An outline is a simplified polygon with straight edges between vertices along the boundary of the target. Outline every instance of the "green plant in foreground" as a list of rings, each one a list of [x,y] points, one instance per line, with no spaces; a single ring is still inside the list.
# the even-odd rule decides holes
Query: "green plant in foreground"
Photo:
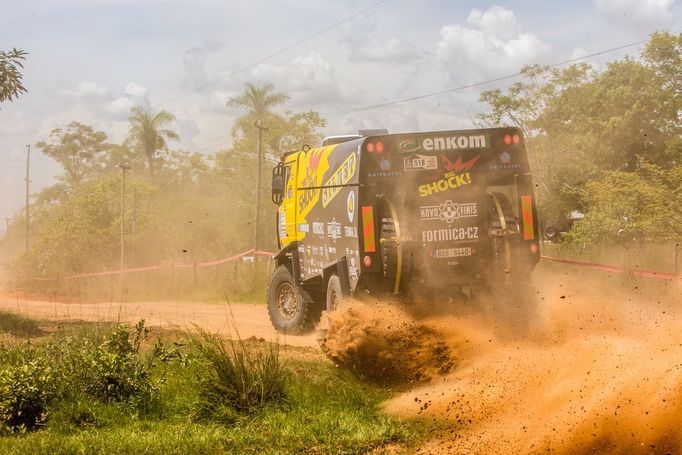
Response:
[[[225,421],[234,420],[237,412],[248,413],[260,409],[268,404],[282,401],[285,397],[285,380],[286,374],[280,361],[278,345],[270,344],[262,348],[248,349],[242,340],[223,340],[217,335],[201,331],[193,339],[197,354],[205,366],[203,374],[199,379],[199,401],[196,415],[199,419],[210,417]]]
[[[119,325],[106,341],[92,352],[89,360],[90,366],[90,380],[85,385],[85,389],[88,394],[103,401],[124,401],[131,400],[143,402],[149,402],[158,390],[158,384],[152,383],[150,368],[139,359],[140,343],[148,332],[144,327],[144,321],[139,321],[135,327],[135,330],[132,335],[126,325]]]
[[[47,407],[54,395],[54,377],[52,369],[44,366],[35,360],[19,366],[9,366],[0,371],[0,432],[22,432],[35,429],[44,424],[47,418]]]

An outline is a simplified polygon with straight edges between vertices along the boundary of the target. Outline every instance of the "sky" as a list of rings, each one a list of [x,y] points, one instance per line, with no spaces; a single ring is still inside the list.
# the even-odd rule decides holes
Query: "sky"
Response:
[[[12,217],[25,203],[26,144],[31,144],[31,194],[53,183],[60,167],[33,146],[54,130],[76,120],[106,132],[111,142],[120,142],[127,136],[129,108],[138,104],[171,112],[177,117],[173,127],[182,139],[171,147],[208,154],[229,147],[232,122],[242,112],[225,104],[229,98],[241,92],[245,82],[269,83],[292,98],[281,110],[320,112],[328,121],[323,133],[330,135],[354,133],[363,128],[386,128],[391,132],[420,131],[469,128],[476,113],[485,109],[477,100],[481,91],[509,86],[513,79],[375,109],[357,111],[362,107],[432,93],[513,74],[528,64],[549,64],[583,56],[646,39],[653,30],[682,31],[682,6],[674,0],[475,1],[455,0],[166,0],[0,0],[0,49],[21,48],[28,52],[24,73],[24,85],[29,91],[13,102],[0,104],[0,218]],[[599,70],[610,60],[638,55],[641,45],[587,59]]]

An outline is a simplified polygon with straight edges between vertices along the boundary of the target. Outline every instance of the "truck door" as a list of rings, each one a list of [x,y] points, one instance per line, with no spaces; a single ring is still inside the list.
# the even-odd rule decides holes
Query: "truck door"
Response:
[[[286,246],[297,239],[296,214],[296,204],[295,202],[297,197],[296,178],[298,158],[294,160],[284,163],[283,168],[284,194],[278,212],[278,233],[280,242],[282,247]]]

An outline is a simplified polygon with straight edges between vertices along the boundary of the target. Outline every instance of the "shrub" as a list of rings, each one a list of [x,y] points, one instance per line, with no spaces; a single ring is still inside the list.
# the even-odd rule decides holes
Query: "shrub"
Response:
[[[159,386],[152,384],[149,368],[138,359],[140,343],[142,339],[146,334],[142,320],[136,326],[132,342],[130,331],[126,325],[119,325],[112,335],[93,352],[90,361],[90,379],[84,388],[91,396],[104,401],[122,401],[133,400],[143,402],[149,402]]]
[[[82,394],[102,402],[124,402],[139,407],[148,405],[157,395],[158,390],[165,377],[163,374],[155,380],[152,376],[157,360],[166,363],[173,361],[175,352],[167,350],[159,341],[147,358],[140,351],[142,341],[147,337],[148,331],[141,319],[132,330],[126,324],[118,325],[108,335],[95,331],[81,334],[75,338],[71,336],[54,337],[45,347],[45,354],[59,378],[59,382],[68,386],[60,388],[60,397],[66,400],[76,398]]]
[[[248,350],[242,340],[222,340],[218,335],[201,332],[193,339],[199,356],[204,363],[199,380],[199,399],[197,417],[218,417],[222,420],[231,420],[234,416],[230,409],[239,412],[251,412],[261,408],[267,404],[282,401],[285,396],[285,373],[280,360],[278,346],[270,344],[262,349]]]
[[[41,364],[36,360],[17,366],[7,366],[0,373],[0,431],[5,432],[21,432],[34,429],[44,424],[47,418],[47,408],[54,395],[54,383],[53,370]]]

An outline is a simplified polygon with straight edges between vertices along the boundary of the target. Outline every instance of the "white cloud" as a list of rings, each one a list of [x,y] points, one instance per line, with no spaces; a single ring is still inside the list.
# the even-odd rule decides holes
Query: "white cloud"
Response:
[[[666,27],[671,25],[673,21],[673,15],[670,9],[675,0],[592,0],[596,8],[608,22],[633,32],[649,32],[656,28]]]
[[[58,94],[66,98],[79,99],[96,99],[108,96],[109,92],[106,86],[97,82],[87,81],[81,81],[75,88],[59,90]]]
[[[374,17],[370,15],[363,19],[358,19],[347,24],[341,29],[341,38],[340,42],[348,47],[350,51],[349,60],[357,62],[388,63],[410,63],[424,55],[415,46],[395,36],[385,36],[377,32],[377,26]]]
[[[303,105],[307,108],[316,108],[336,102],[352,100],[356,98],[357,92],[355,88],[337,77],[332,64],[320,54],[316,52],[311,52],[306,55],[295,57],[291,63],[281,64],[274,64],[268,63],[259,65],[251,71],[251,79],[260,81],[273,83],[277,91],[282,91],[290,96],[292,105]]]
[[[499,6],[493,6],[484,12],[474,8],[470,13],[467,19],[468,23],[480,27],[486,34],[499,37],[505,39],[510,39],[521,33],[521,28],[517,22],[514,13]]]
[[[580,47],[575,47],[571,52],[569,58],[571,60],[580,59],[584,57],[588,54],[586,50]]]
[[[384,38],[374,37],[362,45],[353,49],[350,60],[374,62],[407,62],[419,58],[420,54],[414,46],[410,45],[395,37]]]
[[[105,105],[103,108],[106,113],[111,114],[115,117],[123,118],[128,116],[131,108],[135,105],[134,101],[130,98],[125,96],[120,97],[116,98]]]
[[[123,92],[124,94],[137,99],[146,99],[148,94],[148,90],[144,87],[136,83],[131,81],[126,86]]]
[[[101,107],[102,111],[105,115],[105,120],[126,120],[130,113],[131,108],[136,105],[142,105],[146,107],[150,106],[148,95],[148,89],[133,81],[127,83],[121,94],[111,99]]]
[[[455,24],[443,26],[440,33],[441,38],[436,47],[436,61],[445,70],[449,83],[466,83],[475,82],[482,78],[501,76],[520,70],[523,65],[536,63],[549,52],[550,47],[533,34],[524,32],[517,22],[513,12],[496,5],[484,12],[475,9],[469,14],[466,25]]]

